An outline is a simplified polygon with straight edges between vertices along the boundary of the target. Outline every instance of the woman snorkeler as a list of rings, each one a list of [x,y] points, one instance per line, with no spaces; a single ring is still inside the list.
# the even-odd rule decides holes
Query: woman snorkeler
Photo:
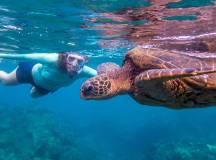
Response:
[[[73,83],[76,79],[87,76],[93,76],[97,75],[97,71],[85,65],[87,62],[87,57],[82,55],[77,54],[72,52],[65,52],[63,53],[45,53],[23,54],[0,54],[0,58],[13,59],[18,61],[18,65],[12,72],[8,73],[4,71],[0,71],[0,83],[10,86],[10,85],[27,84],[31,84],[32,86],[30,93],[32,97],[36,98],[37,97],[43,96],[48,94],[54,92],[60,88],[67,86]]]

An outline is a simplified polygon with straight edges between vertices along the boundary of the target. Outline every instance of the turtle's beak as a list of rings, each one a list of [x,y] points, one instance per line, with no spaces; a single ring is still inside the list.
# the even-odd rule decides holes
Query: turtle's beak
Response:
[[[103,76],[100,75],[93,77],[84,82],[82,86],[81,85],[80,94],[81,98],[86,99],[92,99],[96,100],[109,98],[113,95],[112,92],[111,88],[112,86],[110,81],[108,81],[108,77],[101,75]]]
[[[94,86],[90,83],[89,82],[85,82],[82,86],[80,90],[80,97],[83,99],[92,99],[94,95],[94,91],[92,90],[94,90]]]

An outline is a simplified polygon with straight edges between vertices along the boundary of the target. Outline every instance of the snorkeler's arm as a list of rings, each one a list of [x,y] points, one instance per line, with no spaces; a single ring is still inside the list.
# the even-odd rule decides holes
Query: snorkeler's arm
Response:
[[[5,54],[1,53],[0,56],[0,58],[9,59],[11,59],[19,61],[31,61],[44,64],[57,64],[59,56],[59,54],[55,53],[40,53],[24,54]]]
[[[92,77],[97,75],[97,71],[94,69],[85,65],[84,64],[81,74],[86,77],[87,76],[88,77]]]

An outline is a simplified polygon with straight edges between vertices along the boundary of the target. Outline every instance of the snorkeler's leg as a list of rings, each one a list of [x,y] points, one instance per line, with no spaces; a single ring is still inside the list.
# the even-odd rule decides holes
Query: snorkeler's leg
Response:
[[[8,73],[4,71],[0,71],[0,83],[4,84],[5,85],[17,85],[18,83],[16,76],[16,72],[17,68],[12,71],[13,72]]]

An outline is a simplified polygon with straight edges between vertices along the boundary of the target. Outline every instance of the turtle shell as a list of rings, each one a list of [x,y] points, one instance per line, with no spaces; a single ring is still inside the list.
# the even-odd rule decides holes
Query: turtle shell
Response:
[[[127,53],[126,57],[124,62],[127,62],[129,60],[133,62],[131,63],[143,70],[153,69],[157,69],[164,68],[162,69],[173,68],[199,68],[199,69],[207,67],[210,68],[214,68],[215,67],[216,59],[216,53],[202,52],[187,52],[175,51],[167,50],[156,48],[148,48],[136,47]]]
[[[183,104],[183,102],[178,104],[178,96],[181,96],[181,100],[190,103],[187,101],[188,95],[185,93],[192,94],[195,100],[198,96],[195,91],[199,90],[199,94],[203,97],[209,97],[205,99],[216,99],[210,95],[216,96],[215,94],[209,94],[208,90],[216,89],[216,73],[212,73],[207,75],[202,75],[196,76],[177,79],[172,83],[168,81],[166,82],[162,81],[158,81],[157,84],[150,82],[147,85],[146,81],[142,83],[138,86],[134,85],[133,91],[131,93],[132,97],[137,101],[142,104],[156,105],[175,106],[193,106],[193,104]],[[216,53],[198,52],[189,53],[185,52],[165,50],[157,48],[147,48],[137,47],[132,50],[128,52],[125,58],[124,65],[126,65],[130,62],[131,67],[135,68],[140,71],[133,74],[134,79],[141,73],[148,70],[155,69],[174,69],[193,68],[205,71],[205,68],[215,70],[216,62]],[[183,84],[187,84],[187,87]],[[162,98],[157,99],[161,96]],[[166,100],[169,99],[169,102]]]

